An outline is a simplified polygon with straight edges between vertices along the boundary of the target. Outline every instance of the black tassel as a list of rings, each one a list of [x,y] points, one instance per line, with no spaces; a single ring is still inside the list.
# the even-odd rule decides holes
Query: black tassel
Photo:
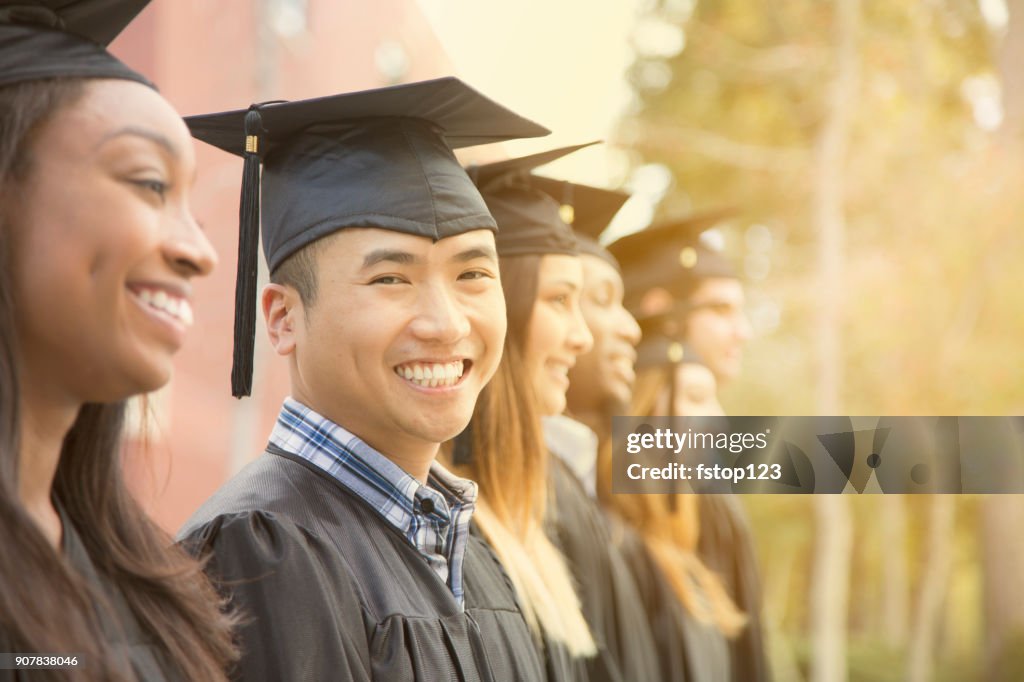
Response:
[[[677,390],[676,384],[678,380],[678,369],[681,365],[682,356],[677,359],[671,360],[672,363],[669,368],[669,383],[668,406],[667,413],[673,422],[677,416],[682,416],[675,413],[675,402]],[[677,498],[678,493],[671,493],[668,497],[668,505],[669,513],[673,514],[677,512],[679,502]]]
[[[239,243],[235,298],[234,347],[231,380],[233,397],[250,396],[252,387],[258,265],[260,182],[259,134],[263,126],[258,109],[251,106],[245,117],[246,150],[244,160],[239,216]]]
[[[472,434],[472,425],[465,427],[464,431],[457,435],[454,440],[452,452],[452,461],[455,466],[466,466],[472,463],[473,459]]]

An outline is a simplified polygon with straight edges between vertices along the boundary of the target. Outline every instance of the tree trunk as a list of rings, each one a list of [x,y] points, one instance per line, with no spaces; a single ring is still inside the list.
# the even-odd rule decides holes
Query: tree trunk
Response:
[[[910,591],[906,558],[907,536],[906,528],[907,518],[905,497],[901,495],[881,495],[881,515],[885,522],[880,525],[882,545],[883,595],[882,633],[886,641],[894,648],[902,648],[907,640],[910,599]]]
[[[844,236],[845,161],[858,82],[857,38],[861,11],[859,0],[835,0],[836,73],[830,89],[829,106],[816,148],[813,208],[815,221],[819,230],[818,261],[819,266],[820,314],[817,332],[818,408],[821,415],[841,414],[840,396],[842,383],[841,325]],[[812,577],[811,626],[813,634],[811,682],[845,682],[847,675],[846,633],[852,547],[852,519],[847,500],[839,494],[816,497],[817,537]]]
[[[980,520],[981,526],[982,564],[984,575],[984,603],[986,631],[986,679],[995,680],[1009,679],[1007,670],[1010,665],[1008,658],[1020,644],[1024,633],[1024,550],[1021,536],[1024,525],[1024,495],[991,495],[982,500]]]
[[[1018,2],[1007,2],[1009,17],[1006,31],[996,56],[1002,90],[1002,99],[1004,114],[1004,119],[999,131],[1002,143],[1011,145],[1011,148],[1019,148],[1024,140],[1024,74],[1019,66],[1024,62],[1024,8]]]
[[[1019,647],[1024,636],[1024,505],[1024,495],[991,495],[982,499],[979,520],[984,592],[986,679],[994,680],[1011,679],[1008,657]],[[1017,174],[1006,174],[1017,181],[1011,185],[1014,189],[1020,186],[1019,165],[1010,161],[1017,161],[1024,145],[1024,71],[1020,68],[1024,55],[1024,5],[1008,2],[1009,21],[997,55],[1004,112],[1004,119],[998,135],[997,147],[1006,158],[1004,162]]]
[[[811,619],[812,641],[811,682],[845,682],[847,674],[846,626],[852,550],[852,518],[846,498],[841,495],[819,495],[814,497],[817,522],[815,555],[813,567],[811,597]]]
[[[953,528],[956,498],[951,495],[933,495],[929,512],[928,539],[925,568],[915,615],[912,637],[909,650],[908,673],[908,682],[929,682],[933,677],[936,648],[935,644],[941,623],[942,606],[952,564],[954,544],[953,539]]]

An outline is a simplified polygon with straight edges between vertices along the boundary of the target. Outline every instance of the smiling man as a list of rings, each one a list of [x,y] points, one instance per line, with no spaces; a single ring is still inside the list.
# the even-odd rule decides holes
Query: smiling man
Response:
[[[542,665],[511,586],[489,548],[469,531],[477,484],[453,475],[435,461],[440,444],[466,428],[479,393],[498,366],[506,328],[493,231],[497,228],[481,197],[452,154],[451,147],[546,133],[451,78],[300,102],[274,104],[190,119],[193,135],[246,157],[246,182],[252,183],[262,161],[262,237],[272,279],[260,299],[272,347],[289,362],[292,394],[283,405],[265,453],[220,489],[185,526],[181,536],[194,553],[211,556],[208,568],[244,621],[239,636],[243,656],[234,677],[247,680],[541,680]],[[253,244],[246,232],[253,186],[243,187],[243,227],[238,302],[251,301]],[[248,378],[247,319],[238,316],[234,388],[244,394]]]
[[[663,334],[682,340],[696,352],[714,375],[719,388],[736,378],[742,369],[743,349],[752,334],[746,313],[744,290],[738,274],[725,255],[705,243],[700,236],[721,220],[725,213],[717,211],[681,220],[660,223],[622,238],[609,247],[625,268],[626,305],[640,319],[650,320],[658,318],[664,321]]]
[[[742,369],[743,349],[751,334],[749,321],[745,312],[745,298],[742,284],[738,278],[723,275],[705,277],[698,282],[688,301],[689,313],[686,320],[686,337],[688,341],[714,375],[719,388],[736,379]]]

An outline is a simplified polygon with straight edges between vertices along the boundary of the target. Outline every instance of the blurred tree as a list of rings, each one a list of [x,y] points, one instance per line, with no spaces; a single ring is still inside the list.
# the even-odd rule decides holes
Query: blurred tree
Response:
[[[1019,232],[1008,230],[1021,199],[991,201],[992,189],[978,172],[989,164],[994,137],[992,36],[974,1],[863,0],[864,27],[857,44],[861,75],[854,97],[844,191],[849,236],[843,249],[842,306],[835,309],[842,346],[838,363],[840,410],[866,414],[939,414],[1003,412],[1024,380],[1024,366],[999,367],[994,360],[1009,351],[1004,324],[1024,333],[1024,303],[1005,289],[1024,250]],[[633,165],[662,164],[670,171],[675,183],[657,210],[662,215],[727,205],[740,207],[741,214],[725,237],[740,266],[753,265],[744,252],[747,225],[766,225],[772,234],[771,268],[749,268],[754,322],[761,335],[749,348],[747,373],[723,396],[731,413],[809,414],[816,412],[816,345],[822,342],[815,327],[824,313],[814,279],[821,265],[816,236],[819,220],[811,194],[819,181],[817,147],[829,110],[828,84],[835,69],[830,29],[835,3],[812,0],[663,0],[649,3],[639,22],[631,78],[636,98],[616,137],[631,152]]]
[[[981,534],[985,583],[984,603],[986,631],[986,658],[987,678],[996,682],[1019,680],[1024,667],[1024,573],[1024,555],[1021,530],[1024,526],[1024,512],[1019,495],[993,495],[983,501],[981,519]]]
[[[985,593],[984,600],[987,645],[985,654],[988,677],[992,680],[1019,680],[1024,664],[1024,570],[1024,495],[998,495],[985,498],[980,516]],[[997,133],[997,146],[993,153],[994,161],[988,173],[999,173],[990,179],[1000,195],[1019,196],[1024,185],[1024,78],[1019,67],[1024,59],[1024,8],[1015,3],[1008,7],[1009,19],[996,59],[999,70],[1004,114]],[[991,261],[997,258],[995,249],[1003,247],[1015,232],[1019,236],[1020,228],[1018,219],[1007,223],[1002,234],[997,232],[986,260]],[[977,326],[979,313],[970,319]]]
[[[881,577],[882,583],[882,634],[891,647],[899,648],[905,645],[907,640],[910,592],[906,560],[907,532],[906,507],[904,495],[884,495],[880,501],[882,509],[881,515],[886,521],[880,528],[883,548]]]
[[[934,676],[934,662],[937,637],[942,625],[941,613],[953,556],[953,542],[952,535],[955,513],[955,497],[951,495],[931,495],[926,567],[915,613],[913,633],[909,655],[908,672],[908,682],[930,682]]]
[[[724,231],[727,248],[746,272],[756,338],[747,351],[745,374],[722,395],[726,409],[733,414],[814,414],[823,406],[848,414],[1020,414],[1023,407],[1024,364],[1013,362],[1024,334],[1024,297],[1020,297],[1019,269],[1024,257],[1022,151],[1007,140],[1020,140],[1024,107],[1024,39],[1016,25],[1024,13],[1012,2],[1007,27],[982,14],[978,0],[861,0],[862,25],[854,46],[860,74],[849,104],[848,147],[843,160],[839,210],[847,225],[838,268],[819,253],[821,146],[832,110],[830,85],[837,76],[833,23],[840,0],[647,0],[638,19],[631,79],[635,99],[616,137],[630,151],[633,168],[660,163],[675,181],[656,211],[661,215],[725,206],[738,206],[741,214]],[[882,636],[895,655],[904,655],[910,585],[921,586],[927,569],[917,564],[907,573],[906,557],[924,556],[928,508],[911,498],[879,504],[860,537],[874,536],[883,549],[869,562],[860,543],[854,563],[869,573],[857,576],[851,600],[861,609],[873,583],[885,597],[870,599],[879,617],[860,614],[865,632],[851,633],[877,643]],[[801,591],[812,571],[810,501],[751,500],[772,612],[788,633],[809,636],[811,605]],[[1021,568],[1024,503],[1003,499],[980,502],[989,643],[1003,651],[1024,616],[1024,572]],[[977,654],[980,619],[964,608],[980,609],[980,591],[964,591],[980,574],[976,555],[954,567],[951,585],[961,586],[947,608],[954,609],[971,653]],[[835,315],[832,368],[815,362],[826,315]],[[833,271],[839,284],[833,309],[822,304],[819,271]],[[770,265],[751,257],[754,229],[770,233]],[[835,403],[827,403],[817,391],[823,370],[833,372]],[[954,545],[971,547],[977,532],[957,524]],[[974,668],[947,658],[937,677]],[[772,569],[794,566],[793,582],[772,579]],[[798,525],[801,544],[777,539]],[[853,642],[850,663],[869,647]],[[900,533],[899,511],[905,504],[907,534]],[[780,560],[789,551],[802,551],[801,559]],[[955,653],[936,645],[936,657]]]
[[[816,326],[816,413],[826,415],[841,414],[840,397],[843,372],[840,318],[844,295],[843,278],[846,223],[846,159],[857,102],[860,56],[858,49],[862,10],[860,0],[836,0],[832,31],[835,40],[834,73],[829,84],[823,121],[815,143],[814,166],[815,171],[811,197],[813,220],[817,228],[817,282],[819,315]],[[811,682],[845,682],[847,678],[847,626],[852,558],[853,520],[847,499],[840,495],[818,496],[815,509],[818,527],[812,585],[811,629],[814,641]]]

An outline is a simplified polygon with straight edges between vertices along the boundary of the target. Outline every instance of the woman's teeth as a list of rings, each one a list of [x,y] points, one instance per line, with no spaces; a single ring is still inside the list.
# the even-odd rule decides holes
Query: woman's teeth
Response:
[[[169,316],[188,327],[193,324],[194,318],[191,306],[187,299],[177,297],[159,289],[139,289],[136,293],[137,298],[147,305]]]
[[[393,369],[399,376],[421,387],[442,387],[455,385],[463,375],[464,369],[464,364],[462,360],[444,364],[436,363],[431,364],[421,363],[410,363],[397,366]]]

